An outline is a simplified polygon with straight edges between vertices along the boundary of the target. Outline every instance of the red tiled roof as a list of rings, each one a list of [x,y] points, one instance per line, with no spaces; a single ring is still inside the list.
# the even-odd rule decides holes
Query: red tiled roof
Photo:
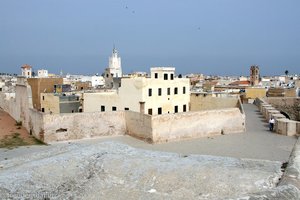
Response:
[[[229,84],[230,85],[249,85],[250,83],[250,81],[236,81]]]

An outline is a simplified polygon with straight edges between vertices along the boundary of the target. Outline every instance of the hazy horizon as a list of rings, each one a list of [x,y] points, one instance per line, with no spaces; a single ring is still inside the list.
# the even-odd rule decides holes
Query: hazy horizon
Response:
[[[108,59],[115,44],[122,60],[122,68],[125,73],[136,71],[149,71],[152,66],[171,66],[176,68],[177,74],[199,73],[215,75],[241,75],[248,76],[250,65],[260,65],[261,75],[282,75],[286,69],[292,74],[300,74],[300,66],[300,1],[294,0],[287,1],[257,0],[250,1],[228,0],[197,0],[181,1],[177,0],[153,1],[139,0],[125,1],[117,0],[113,1],[109,0],[98,1],[94,0],[81,1],[63,0],[46,0],[42,1],[34,0],[21,1],[13,0],[1,0],[0,5],[0,72],[15,73],[20,74],[22,64],[29,64],[35,69],[48,69],[49,73],[54,73],[58,74],[61,69],[64,73],[79,74],[101,74],[108,65]]]

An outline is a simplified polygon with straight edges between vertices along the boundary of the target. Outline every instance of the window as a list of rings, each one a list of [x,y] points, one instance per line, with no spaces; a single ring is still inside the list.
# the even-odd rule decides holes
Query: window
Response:
[[[164,80],[168,80],[168,74],[164,74]]]
[[[176,86],[174,89],[174,94],[178,94],[178,88]]]
[[[105,106],[101,105],[101,112],[105,112]]]
[[[129,108],[125,107],[125,110],[129,110]]]
[[[150,87],[148,90],[148,96],[152,96],[152,89]]]
[[[170,88],[167,88],[167,95],[170,95]]]
[[[42,112],[45,112],[45,110],[46,109],[42,108]]]
[[[42,98],[43,101],[45,99],[43,95]]]
[[[151,115],[152,115],[152,109],[148,109],[148,114]]]
[[[155,73],[155,79],[159,78],[158,77],[158,73]]]
[[[187,93],[186,92],[186,87],[183,87],[183,94]]]
[[[162,89],[160,88],[158,88],[158,96],[161,96],[162,94]]]
[[[162,108],[160,106],[158,109],[158,114],[162,114]]]
[[[171,74],[171,80],[175,79],[174,78],[174,74]]]
[[[117,109],[117,107],[113,106],[112,107],[112,111],[116,111]]]
[[[177,113],[178,113],[178,106],[175,106],[174,108],[174,112]]]
[[[183,105],[183,112],[186,112],[186,105]]]

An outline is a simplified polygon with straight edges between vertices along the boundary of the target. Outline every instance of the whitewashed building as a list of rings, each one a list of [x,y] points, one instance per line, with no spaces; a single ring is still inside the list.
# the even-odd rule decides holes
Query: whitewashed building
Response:
[[[31,78],[32,76],[32,67],[29,65],[26,64],[21,67],[22,75],[23,76],[27,78]]]
[[[121,85],[117,90],[95,93],[83,93],[83,112],[91,112],[100,111],[104,112],[108,111],[127,110],[153,115],[171,113],[185,112],[189,111],[190,93],[190,83],[188,78],[175,78],[175,68],[169,67],[156,67],[151,69],[151,77],[129,77],[121,79]]]
[[[40,78],[47,78],[48,76],[48,70],[40,69],[42,70],[38,70],[38,72],[37,76]]]

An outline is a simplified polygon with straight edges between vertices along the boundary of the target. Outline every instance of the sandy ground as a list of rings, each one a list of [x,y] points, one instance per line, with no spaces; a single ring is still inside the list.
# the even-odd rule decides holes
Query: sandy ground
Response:
[[[19,130],[17,125],[16,127],[16,122],[10,115],[5,112],[0,108],[0,139],[2,139],[6,136],[11,135],[16,132],[20,133],[20,136],[25,139],[25,138],[29,138],[29,135],[27,131],[24,127],[20,126]]]
[[[3,143],[5,142],[4,141],[11,144],[8,144],[9,148],[14,148],[19,145],[32,145],[37,143],[37,142],[28,132],[24,127],[20,126],[17,125],[15,120],[7,113],[5,112],[0,108],[0,147],[3,147],[7,145]],[[13,145],[12,142],[16,142]],[[14,137],[16,138],[11,138]]]

